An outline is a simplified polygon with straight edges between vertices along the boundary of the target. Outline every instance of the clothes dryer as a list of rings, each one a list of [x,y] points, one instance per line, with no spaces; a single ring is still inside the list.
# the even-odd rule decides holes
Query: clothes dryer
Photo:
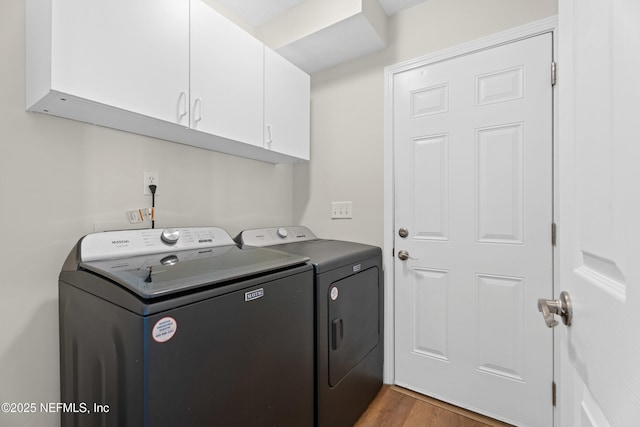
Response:
[[[319,239],[308,228],[300,226],[245,230],[235,238],[241,247],[269,247],[308,258],[314,267],[315,281],[316,399],[315,416],[317,425],[323,427],[352,426],[374,398],[382,385],[383,361],[383,276],[381,251],[378,247],[346,241]]]

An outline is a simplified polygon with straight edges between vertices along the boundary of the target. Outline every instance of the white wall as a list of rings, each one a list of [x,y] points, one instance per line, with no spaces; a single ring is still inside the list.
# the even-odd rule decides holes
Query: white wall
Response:
[[[243,228],[292,223],[292,169],[290,165],[272,165],[44,115],[24,112],[25,8],[23,0],[1,0],[0,5],[0,345],[0,402],[28,402],[43,403],[59,401],[57,278],[64,259],[77,240],[85,234],[97,230],[127,227],[126,210],[150,205],[150,197],[142,195],[142,171],[158,171],[160,178],[156,226],[215,225],[223,227],[233,235]],[[55,414],[6,415],[0,412],[0,426],[55,426],[60,422]]]
[[[390,18],[387,28],[388,47],[382,51],[312,75],[311,163],[293,166],[294,190],[294,221],[309,226],[318,236],[364,242],[383,246],[383,203],[384,67],[453,46],[556,14],[557,0],[428,0]],[[353,220],[330,220],[330,201],[353,201]]]

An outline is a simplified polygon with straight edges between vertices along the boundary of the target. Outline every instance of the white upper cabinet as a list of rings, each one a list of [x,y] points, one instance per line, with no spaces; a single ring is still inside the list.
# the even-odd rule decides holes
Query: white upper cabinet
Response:
[[[265,49],[262,43],[199,0],[26,0],[26,107],[28,111],[44,113],[272,163],[289,163],[309,158],[309,76],[269,50],[265,60]],[[264,142],[266,129],[271,133],[270,144]]]
[[[28,0],[28,44],[27,61],[28,65],[27,108],[33,111],[49,110],[55,115],[57,105],[70,99],[66,98],[58,99],[56,92],[170,122],[188,125],[188,118],[185,112],[188,105],[189,73],[189,3],[183,0],[111,0],[107,1],[67,0]],[[41,63],[49,58],[51,63]]]
[[[263,104],[264,72],[263,43],[256,39],[246,32],[199,0],[191,0],[191,125],[193,129],[217,135],[229,139],[259,146],[263,146]]]
[[[269,48],[265,47],[265,148],[303,160],[309,160],[310,156],[310,76]]]

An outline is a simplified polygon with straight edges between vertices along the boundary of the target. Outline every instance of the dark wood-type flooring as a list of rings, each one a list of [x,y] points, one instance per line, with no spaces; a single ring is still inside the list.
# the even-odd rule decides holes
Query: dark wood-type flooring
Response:
[[[373,402],[369,406],[367,410],[360,418],[354,427],[454,427],[510,427],[510,425],[495,420],[423,395],[395,386],[384,385]]]

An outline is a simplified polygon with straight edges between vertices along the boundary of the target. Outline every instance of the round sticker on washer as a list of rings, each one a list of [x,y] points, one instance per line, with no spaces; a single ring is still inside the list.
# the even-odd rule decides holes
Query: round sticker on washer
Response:
[[[174,318],[170,317],[164,317],[156,322],[153,328],[152,333],[152,337],[156,342],[163,343],[169,340],[173,337],[176,332],[177,328],[177,323]]]
[[[339,292],[337,287],[333,287],[330,292],[330,296],[331,300],[335,301],[338,298]]]

